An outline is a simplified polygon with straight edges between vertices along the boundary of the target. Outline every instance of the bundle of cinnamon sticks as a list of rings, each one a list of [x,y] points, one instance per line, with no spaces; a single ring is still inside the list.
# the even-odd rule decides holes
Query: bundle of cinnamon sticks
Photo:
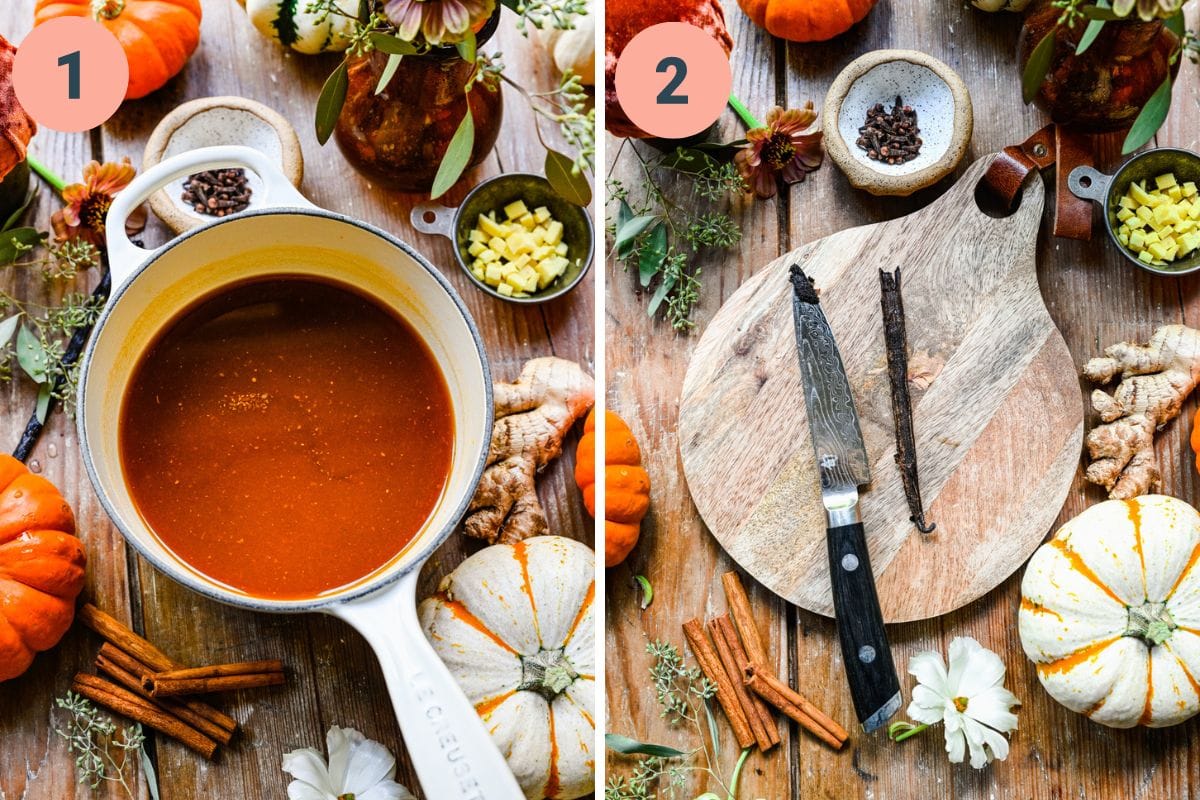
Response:
[[[276,660],[189,668],[169,657],[151,643],[93,605],[85,603],[77,617],[89,628],[106,640],[96,656],[95,667],[109,678],[79,672],[74,678],[72,691],[119,714],[176,740],[211,760],[218,745],[228,745],[237,729],[237,721],[212,706],[184,696],[225,690],[277,685],[284,683],[283,664]]]
[[[722,576],[729,612],[707,621],[708,634],[698,618],[683,623],[683,630],[703,674],[717,686],[716,698],[729,721],[739,748],[756,746],[764,752],[780,743],[774,713],[780,712],[835,749],[841,749],[849,735],[843,727],[774,675],[769,665],[766,647],[755,623],[747,594],[737,572],[729,572]]]

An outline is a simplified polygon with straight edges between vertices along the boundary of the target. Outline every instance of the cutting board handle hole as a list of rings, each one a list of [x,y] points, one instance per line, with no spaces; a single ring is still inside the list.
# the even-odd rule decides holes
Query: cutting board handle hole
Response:
[[[1022,205],[1024,187],[1018,191],[1010,207],[1006,206],[1002,198],[990,189],[982,178],[976,185],[974,194],[976,205],[983,214],[994,219],[1002,219],[1012,216]]]

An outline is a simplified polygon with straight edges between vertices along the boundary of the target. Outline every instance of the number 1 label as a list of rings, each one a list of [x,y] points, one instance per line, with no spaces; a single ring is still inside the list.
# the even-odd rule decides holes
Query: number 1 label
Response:
[[[59,57],[57,63],[60,67],[65,65],[68,69],[68,98],[72,100],[78,100],[81,96],[81,79],[80,75],[81,57],[81,52],[77,50]]]

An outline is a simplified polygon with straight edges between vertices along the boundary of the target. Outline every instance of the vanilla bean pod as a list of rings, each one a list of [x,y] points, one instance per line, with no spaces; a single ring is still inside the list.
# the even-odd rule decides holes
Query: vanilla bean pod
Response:
[[[899,267],[892,274],[880,269],[881,301],[884,324],[886,350],[896,442],[896,462],[900,469],[904,488],[911,515],[910,519],[921,533],[931,533],[937,526],[926,522],[921,497],[911,402],[908,385],[908,362],[906,330],[901,290],[901,271]]]

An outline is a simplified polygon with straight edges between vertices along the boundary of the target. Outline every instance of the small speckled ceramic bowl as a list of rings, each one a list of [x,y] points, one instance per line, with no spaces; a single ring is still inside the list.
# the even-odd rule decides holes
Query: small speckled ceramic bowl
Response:
[[[933,184],[954,170],[967,151],[973,128],[973,112],[969,93],[961,78],[944,63],[923,53],[905,50],[882,50],[868,53],[852,62],[841,72],[829,89],[823,109],[823,128],[826,151],[854,186],[876,195],[906,196]],[[869,108],[880,102],[889,110],[897,96],[916,111],[923,145],[917,157],[902,164],[890,165],[872,160],[855,144]]]
[[[180,105],[157,125],[146,145],[142,172],[168,158],[205,147],[225,145],[247,146],[264,154],[275,163],[293,186],[299,188],[303,178],[303,160],[299,139],[292,125],[277,112],[258,102],[239,97],[227,96],[202,98]],[[150,196],[149,204],[154,213],[177,234],[215,220],[211,216],[199,214],[181,198],[186,178],[181,178]],[[257,175],[247,171],[246,176],[252,191],[249,210],[259,209],[264,187]]]
[[[1119,203],[1132,183],[1144,180],[1152,182],[1155,177],[1167,173],[1173,173],[1179,183],[1190,181],[1200,183],[1200,154],[1187,150],[1171,148],[1156,148],[1138,154],[1126,161],[1113,176],[1109,176],[1089,166],[1077,166],[1068,176],[1068,185],[1072,193],[1079,197],[1097,203],[1103,211],[1105,226],[1111,241],[1130,262],[1146,271],[1160,275],[1178,276],[1200,271],[1200,251],[1188,258],[1173,262],[1165,266],[1155,266],[1141,261],[1134,252],[1121,244],[1117,238]]]
[[[464,272],[478,288],[499,299],[520,304],[537,304],[559,297],[570,291],[582,280],[593,260],[594,231],[587,209],[569,203],[555,192],[543,176],[527,173],[511,173],[494,177],[479,184],[466,197],[458,208],[449,208],[437,203],[422,203],[412,210],[410,219],[413,226],[423,233],[445,236],[453,242],[456,260]],[[564,228],[562,241],[567,243],[569,265],[563,275],[545,289],[525,298],[510,297],[501,294],[493,287],[475,277],[470,268],[471,257],[466,250],[470,244],[469,235],[479,215],[497,211],[517,200],[523,200],[530,209],[545,205]]]

